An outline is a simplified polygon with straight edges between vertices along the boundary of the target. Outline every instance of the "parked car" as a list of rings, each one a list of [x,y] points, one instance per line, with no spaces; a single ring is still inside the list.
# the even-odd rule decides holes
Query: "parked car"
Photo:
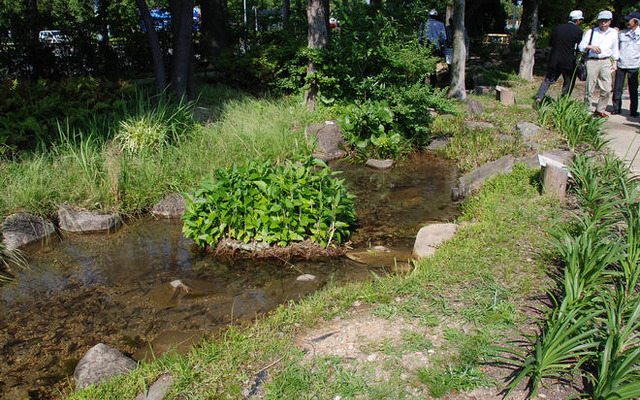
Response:
[[[60,30],[43,30],[39,32],[39,40],[44,43],[55,44],[65,43],[69,41],[69,38],[65,35],[61,34]]]

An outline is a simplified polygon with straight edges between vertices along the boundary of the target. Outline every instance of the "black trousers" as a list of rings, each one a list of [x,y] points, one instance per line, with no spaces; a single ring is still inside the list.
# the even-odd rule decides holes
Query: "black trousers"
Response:
[[[546,94],[548,90],[557,80],[562,74],[564,82],[561,92],[562,96],[568,95],[570,96],[573,89],[575,85],[576,76],[574,67],[571,69],[558,69],[548,70],[545,76],[544,80],[541,84],[537,93],[535,97],[538,100],[542,100]]]
[[[637,114],[638,110],[638,68],[630,69],[618,68],[616,72],[613,94],[613,112],[620,112],[621,108],[622,96],[625,78],[628,76],[628,86],[630,98],[630,114]]]

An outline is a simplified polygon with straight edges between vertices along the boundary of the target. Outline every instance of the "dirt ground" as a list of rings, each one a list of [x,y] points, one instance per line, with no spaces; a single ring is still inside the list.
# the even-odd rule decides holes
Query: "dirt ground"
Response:
[[[393,356],[403,370],[400,377],[407,382],[407,388],[411,388],[414,398],[430,399],[427,386],[415,382],[416,369],[430,366],[432,357],[437,357],[442,345],[445,341],[443,327],[445,323],[433,328],[421,326],[416,321],[408,321],[402,318],[385,319],[374,315],[371,309],[356,302],[350,314],[344,318],[338,318],[304,332],[296,338],[295,342],[297,346],[305,351],[307,360],[329,356],[343,358],[346,364],[352,365],[358,370],[374,370],[373,376],[369,378],[375,382],[387,381],[391,372],[385,368],[385,362]],[[420,332],[432,343],[433,348],[426,351],[416,351],[397,357],[385,353],[382,348],[401,343],[403,334],[408,331]],[[503,399],[502,387],[481,387],[470,391],[450,393],[441,398],[448,400],[482,400]],[[541,388],[535,399],[545,399],[554,400],[565,399],[580,392],[569,384],[558,382],[544,382],[548,385]],[[505,382],[512,370],[491,365],[486,365],[482,369],[489,379],[499,382]],[[527,398],[528,392],[526,382],[522,382],[512,393],[508,399],[523,400]],[[359,368],[366,365],[370,368]]]

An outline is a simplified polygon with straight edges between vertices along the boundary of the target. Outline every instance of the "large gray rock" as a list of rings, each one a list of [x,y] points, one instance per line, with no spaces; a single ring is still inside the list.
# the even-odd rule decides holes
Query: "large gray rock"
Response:
[[[504,174],[512,172],[515,159],[512,155],[507,155],[495,161],[486,164],[466,174],[459,179],[459,184],[452,189],[452,200],[458,200],[465,197],[470,193],[480,188],[485,181],[498,174]]]
[[[465,111],[467,114],[474,115],[479,115],[484,113],[484,109],[481,103],[477,100],[468,100],[467,102],[467,106]]]
[[[34,242],[43,240],[55,232],[55,226],[49,221],[40,216],[28,213],[17,213],[8,216],[2,223],[2,236],[5,246],[9,249],[14,249]]]
[[[77,210],[68,205],[61,205],[58,210],[58,216],[60,229],[70,232],[85,233],[111,231],[117,227],[121,220],[120,216],[116,213],[101,214],[96,212],[91,212],[83,209]]]
[[[420,229],[416,237],[413,250],[413,257],[419,259],[432,256],[439,245],[453,237],[457,229],[457,225],[452,223],[439,223],[426,226]]]
[[[125,356],[117,350],[102,343],[99,343],[90,349],[79,362],[74,372],[74,377],[76,381],[76,390],[82,389],[93,384],[98,385],[117,375],[126,373],[136,368],[137,364],[133,359]]]
[[[474,121],[466,121],[465,123],[465,127],[470,130],[481,129],[495,129],[496,127],[494,124],[486,122]]]
[[[538,133],[542,128],[530,122],[521,122],[515,125],[515,132],[519,133],[523,141],[527,141],[534,140],[537,136]]]
[[[183,195],[179,193],[173,193],[166,196],[152,207],[151,212],[153,216],[160,218],[173,218],[178,219],[182,217],[184,213],[186,204]]]
[[[448,142],[449,142],[449,138],[445,137],[438,137],[440,138],[436,138],[427,146],[427,150],[436,151],[442,149],[447,146]]]
[[[163,400],[167,394],[171,389],[174,380],[172,376],[168,373],[164,373],[152,384],[146,392],[138,395],[134,400]]]
[[[305,134],[307,137],[312,136],[317,139],[317,151],[313,156],[326,162],[346,156],[346,152],[344,151],[345,143],[344,137],[341,131],[341,126],[332,121],[327,121],[322,124],[315,124],[311,125],[305,130]]]

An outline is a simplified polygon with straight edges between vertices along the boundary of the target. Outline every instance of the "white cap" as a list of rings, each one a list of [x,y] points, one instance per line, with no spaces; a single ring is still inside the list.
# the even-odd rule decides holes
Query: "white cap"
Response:
[[[604,10],[599,13],[597,17],[597,20],[609,20],[613,19],[613,17],[612,12],[608,10]]]
[[[571,20],[575,20],[584,19],[583,16],[583,14],[581,10],[574,10],[570,12],[569,16]]]
[[[428,13],[429,16],[437,16],[438,14],[437,10],[433,9],[431,9]]]

